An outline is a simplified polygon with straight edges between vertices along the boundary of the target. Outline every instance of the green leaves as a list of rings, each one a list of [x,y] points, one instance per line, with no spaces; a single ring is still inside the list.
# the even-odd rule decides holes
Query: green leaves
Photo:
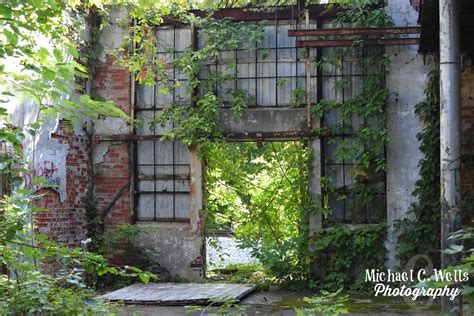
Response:
[[[439,248],[440,242],[440,183],[439,116],[439,74],[438,70],[432,70],[428,76],[428,81],[425,90],[425,97],[423,101],[415,105],[415,113],[424,126],[423,130],[417,135],[423,157],[419,162],[420,174],[420,179],[415,184],[415,190],[411,193],[417,199],[410,207],[410,212],[414,217],[414,219],[406,219],[397,223],[395,227],[401,234],[399,238],[398,251],[397,255],[400,259],[402,264],[410,259],[414,256],[421,253],[427,254],[433,261],[435,267],[439,266],[440,262]]]

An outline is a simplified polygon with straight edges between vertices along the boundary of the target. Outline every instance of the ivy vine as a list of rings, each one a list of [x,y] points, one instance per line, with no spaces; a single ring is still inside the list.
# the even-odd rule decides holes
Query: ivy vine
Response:
[[[337,111],[341,118],[342,123],[321,127],[314,130],[316,132],[330,138],[327,142],[336,146],[335,159],[354,162],[353,177],[355,181],[353,190],[349,193],[355,202],[355,207],[366,205],[374,207],[375,203],[374,198],[380,190],[377,186],[377,182],[380,177],[387,169],[384,151],[385,146],[388,142],[386,113],[385,108],[391,93],[385,86],[385,75],[390,64],[389,57],[380,50],[373,50],[369,52],[363,45],[363,38],[359,36],[347,37],[355,42],[352,47],[334,48],[332,54],[325,56],[318,63],[318,67],[332,66],[339,73],[343,73],[344,58],[349,55],[357,57],[359,70],[363,73],[360,93],[346,100],[339,102],[328,99],[324,99],[314,105],[312,112],[315,118],[323,117],[325,113]],[[335,20],[335,26],[341,26],[348,24],[357,27],[387,27],[393,25],[393,21],[383,8],[373,8],[369,10],[362,4],[355,3],[345,6],[345,11],[339,14]],[[323,213],[327,218],[331,211],[327,201],[329,195],[336,196],[341,200],[348,198],[348,194],[335,187],[330,185],[332,179],[328,177],[323,177],[320,182],[324,193],[323,200]],[[335,91],[344,92],[348,85],[346,78],[336,80],[334,87]],[[354,119],[363,123],[355,127],[350,124]],[[336,139],[351,133],[352,137],[343,137],[342,142],[336,143]]]
[[[415,113],[424,126],[423,130],[416,136],[420,142],[420,150],[424,157],[419,161],[420,173],[420,178],[415,184],[415,189],[412,194],[418,201],[412,204],[409,213],[415,218],[406,218],[401,220],[396,223],[395,228],[400,234],[398,241],[398,257],[402,266],[412,257],[419,254],[425,254],[432,260],[435,267],[440,265],[440,256],[438,251],[440,243],[440,153],[439,147],[440,142],[439,101],[439,70],[433,70],[428,75],[428,82],[425,91],[425,99],[415,106]]]
[[[384,270],[386,258],[386,248],[374,246],[386,239],[386,224],[373,224],[371,225],[366,225],[354,229],[340,225],[336,225],[330,228],[318,231],[313,238],[313,245],[314,249],[313,254],[314,258],[318,264],[318,274],[320,277],[315,288],[330,290],[336,290],[343,286],[351,290],[360,291],[368,290],[368,283],[365,282],[365,268]]]
[[[332,54],[323,57],[318,63],[318,67],[331,66],[338,73],[344,73],[344,59],[349,55],[357,58],[358,67],[362,73],[360,92],[348,99],[340,101],[324,99],[314,105],[312,111],[314,118],[318,119],[328,113],[337,112],[343,122],[328,126],[323,126],[313,130],[317,133],[328,138],[327,143],[336,145],[335,158],[340,161],[350,161],[354,163],[353,175],[354,187],[348,192],[331,184],[333,179],[326,176],[321,178],[322,198],[322,212],[327,219],[332,211],[329,204],[329,196],[336,196],[338,200],[353,198],[356,210],[361,206],[377,207],[375,198],[380,189],[377,185],[378,180],[387,170],[384,148],[388,142],[386,108],[391,93],[385,86],[385,75],[390,64],[388,56],[380,50],[363,47],[363,38],[359,36],[349,36],[354,42],[352,47],[334,48]],[[319,229],[310,242],[313,249],[312,255],[316,266],[317,287],[335,290],[342,286],[354,290],[366,290],[362,273],[364,268],[384,269],[386,259],[386,251],[384,244],[386,237],[387,225],[383,223],[350,227],[338,224],[328,228]],[[349,24],[353,27],[387,27],[393,25],[393,21],[383,8],[367,8],[365,4],[353,3],[345,6],[345,11],[338,15],[335,21],[336,27]],[[333,90],[343,93],[349,84],[343,76],[335,82]],[[350,125],[354,121],[362,122],[357,126]],[[340,142],[336,143],[336,138],[342,138]],[[341,137],[348,134],[352,137]]]
[[[183,84],[175,80],[170,80],[167,67],[172,66],[179,73],[188,79],[184,83],[186,93],[191,96],[191,100],[177,100],[166,108],[150,125],[150,129],[154,129],[158,125],[164,128],[163,140],[179,140],[188,145],[198,145],[214,139],[223,139],[223,129],[218,125],[219,111],[224,104],[223,96],[217,92],[228,83],[236,79],[236,62],[228,62],[224,64],[226,74],[218,70],[213,70],[210,66],[217,59],[222,51],[232,51],[239,49],[249,52],[255,49],[255,44],[263,40],[263,23],[234,22],[229,19],[215,19],[211,17],[200,18],[191,14],[182,14],[177,18],[183,22],[191,24],[194,28],[199,29],[199,37],[203,42],[202,48],[194,49],[190,45],[184,53],[174,59],[171,65],[167,65],[163,59],[156,58],[157,50],[156,46],[157,40],[152,27],[153,23],[140,16],[141,19],[130,28],[132,36],[126,39],[126,44],[115,55],[121,65],[126,67],[134,74],[138,83],[146,85],[156,85],[160,87],[160,94],[171,94]],[[224,91],[231,99],[230,103],[226,104],[235,115],[240,115],[245,107],[251,102],[253,96],[249,95],[244,89],[229,89]],[[135,47],[130,55],[125,48],[131,45]],[[174,47],[167,52],[174,53]]]

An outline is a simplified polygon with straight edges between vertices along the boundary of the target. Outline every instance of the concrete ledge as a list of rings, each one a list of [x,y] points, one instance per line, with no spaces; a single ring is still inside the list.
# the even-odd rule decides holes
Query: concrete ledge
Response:
[[[237,133],[259,133],[282,132],[287,132],[304,131],[306,120],[306,108],[250,108],[252,109],[247,109],[239,116],[234,115],[231,110],[227,109],[221,110],[220,119],[220,123],[226,134]]]

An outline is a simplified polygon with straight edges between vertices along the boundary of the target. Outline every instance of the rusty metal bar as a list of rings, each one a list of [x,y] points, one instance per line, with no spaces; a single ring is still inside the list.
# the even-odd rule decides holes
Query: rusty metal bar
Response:
[[[307,124],[307,128],[310,129],[312,128],[312,123],[311,110],[312,104],[311,99],[312,101],[311,72],[311,54],[310,49],[308,46],[306,49],[307,58],[306,61],[306,108]]]
[[[274,21],[275,19],[282,20],[293,20],[295,16],[299,16],[298,5],[288,5],[290,6],[262,7],[230,8],[221,9],[213,13],[212,17],[216,19],[230,19],[234,21],[259,21],[263,20]],[[344,10],[341,6],[337,5],[315,4],[305,6],[312,18],[335,18],[339,12],[343,12]],[[179,21],[179,18],[171,16],[163,17],[163,23],[160,25],[185,25],[183,22]],[[194,10],[189,11],[199,17],[205,17],[209,16],[208,11]]]
[[[296,47],[329,47],[348,46],[352,46],[356,44],[357,40],[300,40],[296,42]],[[419,38],[398,38],[396,39],[378,39],[364,40],[362,41],[363,45],[368,46],[377,46],[400,45],[415,45],[419,44]]]
[[[157,176],[149,175],[139,175],[137,176],[138,180],[190,180],[190,179],[189,175],[178,174],[174,176],[172,175],[155,175]]]
[[[420,33],[421,29],[420,27],[394,27],[390,28],[352,28],[330,29],[310,29],[288,30],[288,36],[321,36],[354,35],[379,35],[402,34],[416,34]]]
[[[232,141],[240,141],[238,140],[246,141],[262,139],[265,140],[292,140],[310,138],[318,138],[323,136],[340,137],[351,137],[355,135],[348,133],[330,133],[329,131],[325,132],[316,132],[305,130],[299,131],[284,131],[262,132],[250,132],[228,133],[224,133],[225,138]],[[93,136],[93,141],[94,143],[110,141],[137,141],[156,140],[160,140],[163,135],[142,135],[118,134],[116,135],[99,135]]]

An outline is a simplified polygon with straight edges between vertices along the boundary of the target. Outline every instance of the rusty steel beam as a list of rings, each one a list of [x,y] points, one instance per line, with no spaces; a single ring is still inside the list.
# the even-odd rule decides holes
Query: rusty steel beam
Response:
[[[285,131],[263,132],[250,132],[228,133],[223,133],[225,138],[230,141],[235,141],[278,140],[290,140],[316,138],[323,136],[340,137],[352,137],[354,134],[347,133],[315,132],[308,130],[302,130],[300,131]],[[162,135],[141,135],[121,134],[119,135],[99,135],[93,136],[93,142],[95,143],[107,141],[136,141],[157,140],[161,139]]]
[[[352,28],[330,29],[314,29],[288,30],[288,36],[321,36],[354,35],[379,35],[402,34],[416,34],[420,33],[421,27],[392,27],[390,28]]]
[[[138,175],[137,178],[139,180],[190,180],[190,179],[189,175],[182,175],[178,174],[174,176],[172,175],[155,175],[157,176],[149,175]]]
[[[279,20],[291,20],[296,19],[299,15],[298,6],[293,6],[261,7],[231,8],[226,8],[218,10],[210,15],[211,16],[216,19],[230,19],[234,21],[257,21],[266,20],[270,21]],[[327,19],[335,18],[339,12],[343,12],[344,11],[342,7],[337,5],[315,4],[311,4],[306,7],[309,11],[312,20],[320,18]],[[159,25],[186,25],[173,16],[163,17],[163,22]],[[191,10],[190,12],[200,17],[205,17],[209,16],[209,12],[198,10]]]
[[[283,131],[281,132],[278,131],[274,132],[251,132],[229,133],[224,134],[224,137],[229,140],[237,141],[241,140],[246,141],[262,139],[282,139],[280,140],[289,139],[294,139],[307,138],[318,137],[318,134],[310,131]],[[93,142],[95,143],[107,141],[136,141],[157,140],[161,139],[162,135],[139,135],[121,134],[119,135],[99,135],[93,136]]]
[[[260,140],[264,141],[269,140],[294,140],[304,138],[310,138],[317,137],[316,133],[309,131],[286,131],[284,132],[267,132],[261,133],[255,132],[251,133],[249,132],[233,133],[229,133],[225,135],[225,139],[232,141],[251,141]]]
[[[328,47],[349,46],[353,46],[358,40],[300,40],[296,42],[296,47]],[[419,38],[398,38],[396,39],[378,39],[364,40],[362,41],[363,45],[368,46],[378,46],[401,45],[415,45],[419,44]]]

